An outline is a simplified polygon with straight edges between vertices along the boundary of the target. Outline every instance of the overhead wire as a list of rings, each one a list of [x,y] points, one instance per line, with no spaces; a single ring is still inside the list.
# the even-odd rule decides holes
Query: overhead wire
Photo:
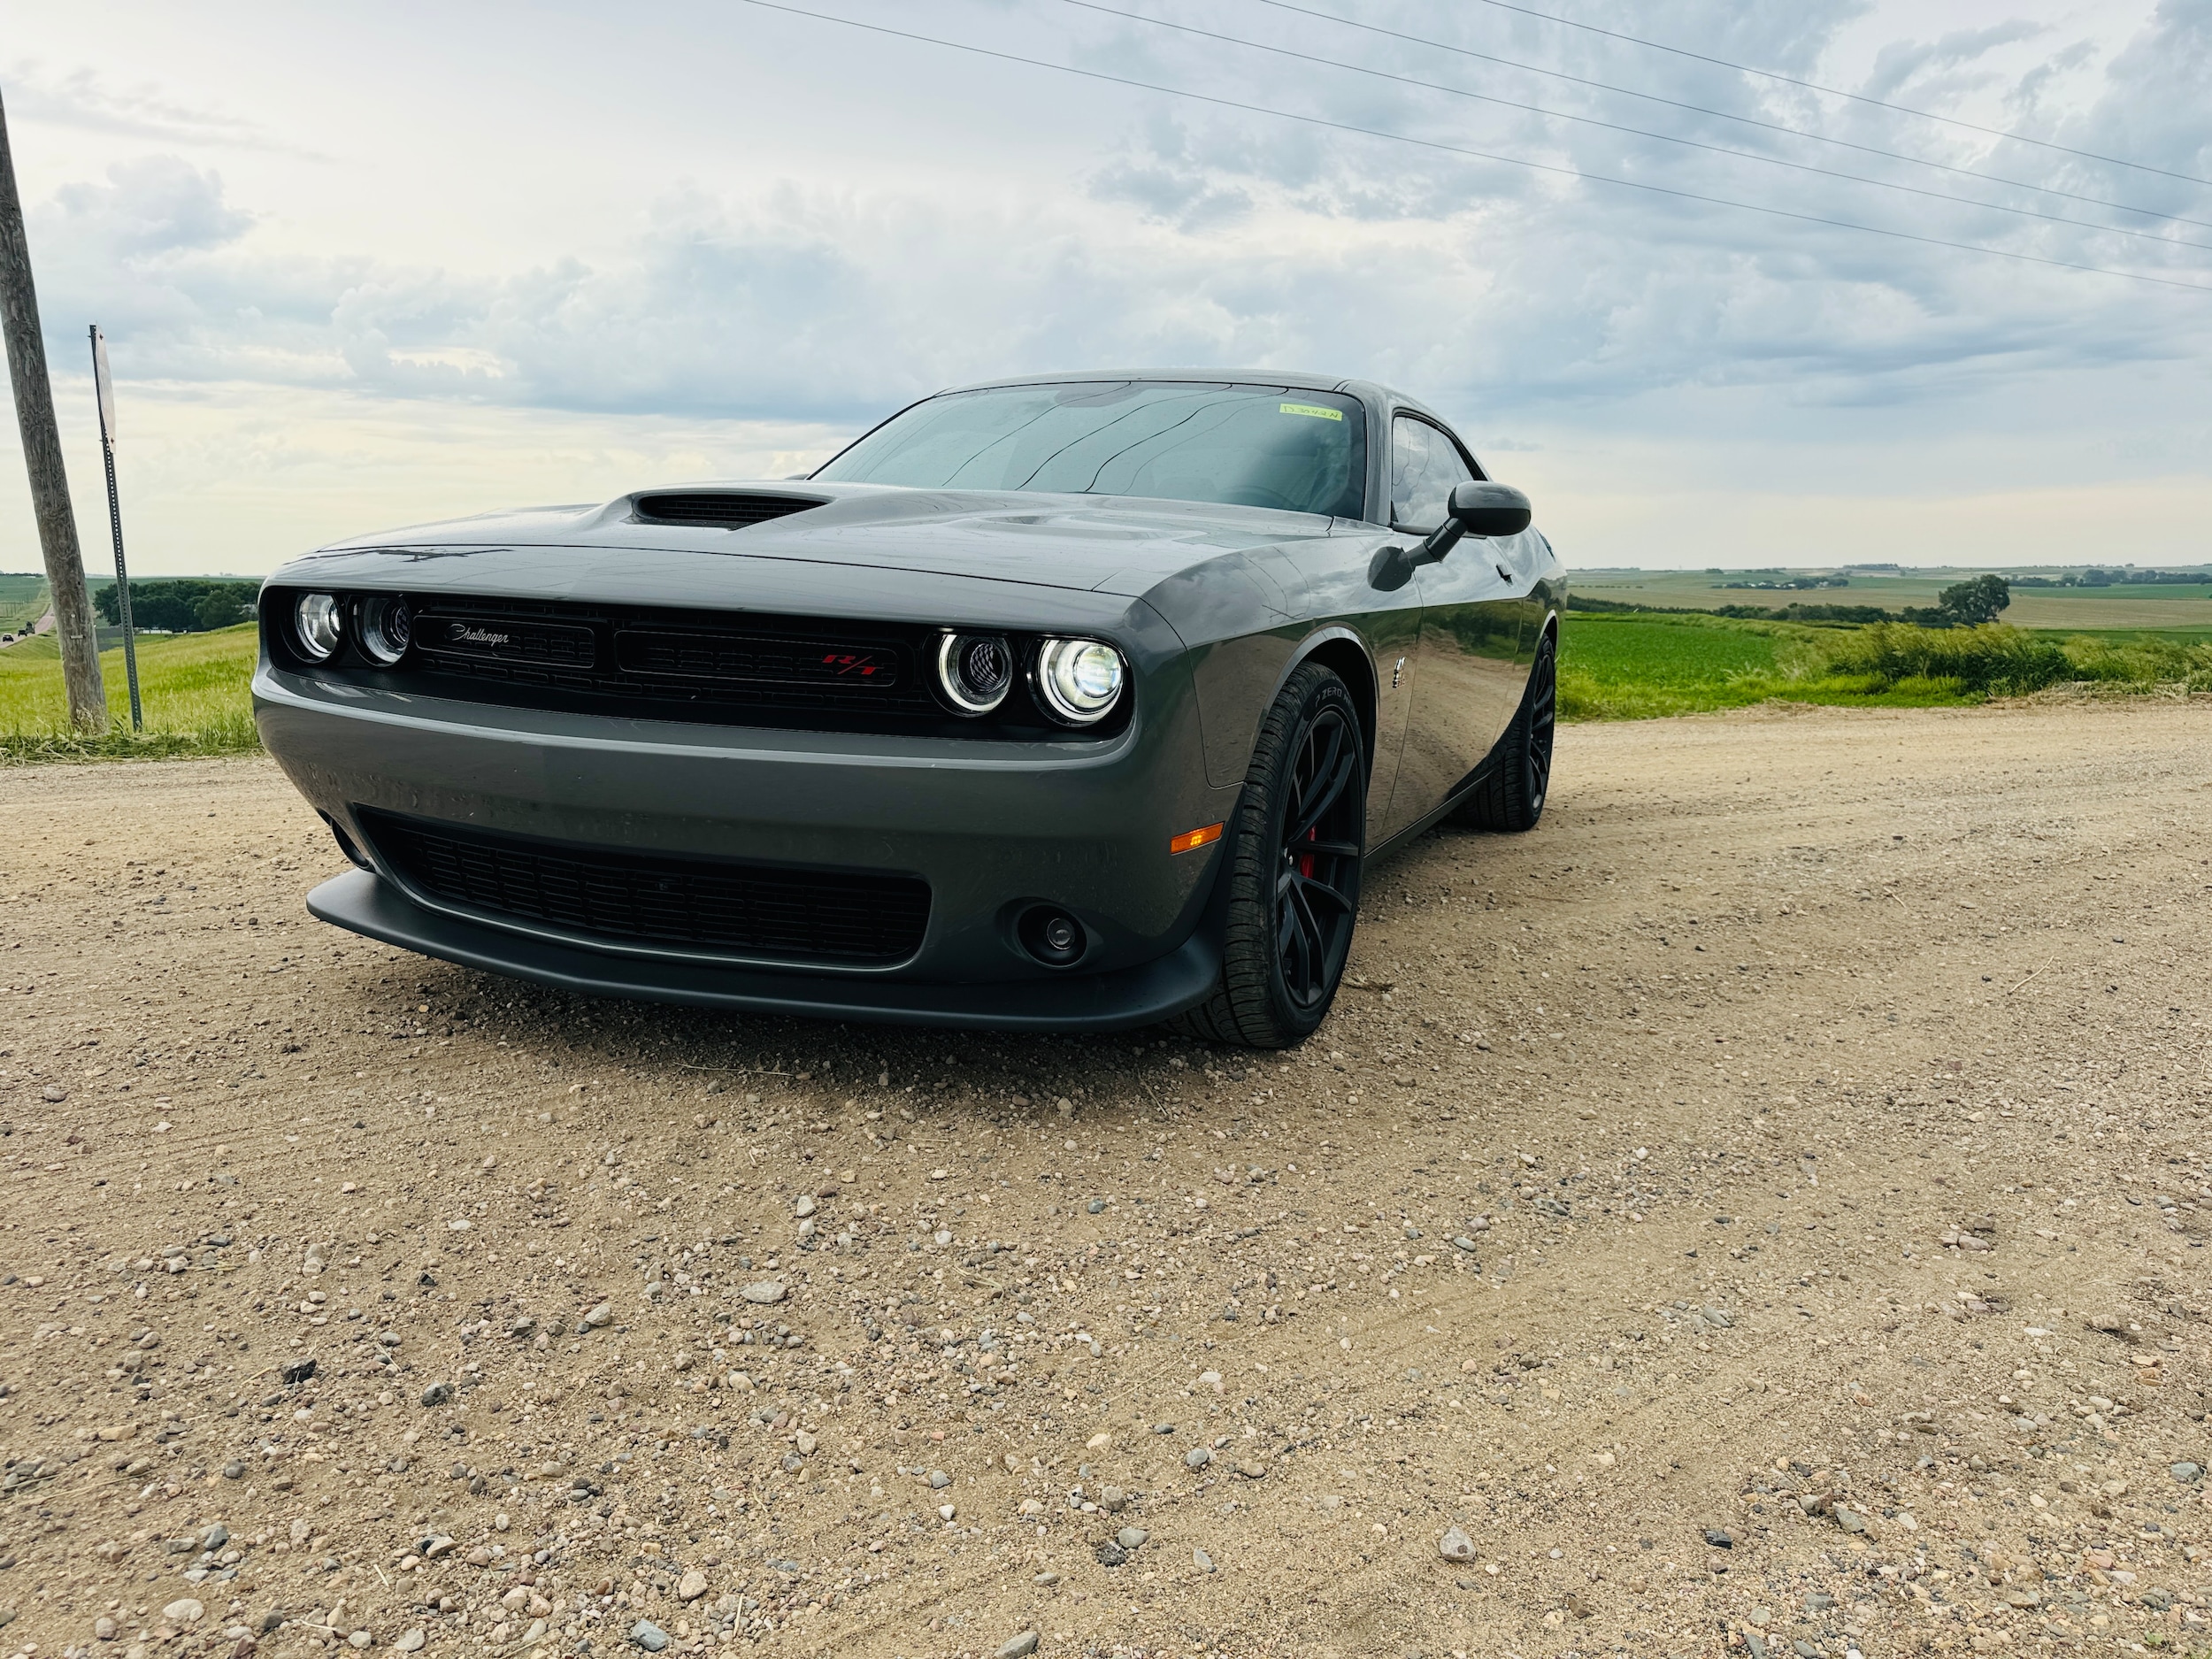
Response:
[[[1923,188],[1665,133],[1656,132],[1332,58],[1098,4],[1098,0],[1063,0],[1064,4],[1082,10],[1309,64],[1540,116],[1774,166],[1940,201],[2174,247],[2212,250],[2212,243],[2119,227]],[[2211,228],[2212,222],[2182,220]]]
[[[1741,113],[1696,104],[1368,23],[1287,0],[1254,0],[1255,4],[1420,47],[1673,109],[1989,183],[2036,191],[2090,205],[2210,229],[2212,221],[2198,219],[2032,180],[1996,174]]]
[[[1480,0],[1481,4],[1563,27],[1832,96],[2024,144],[2200,185],[2212,185],[2212,180],[2061,144],[2014,131],[1985,127],[1956,118],[1910,107],[1609,29],[1502,0]]]
[[[1871,234],[1896,241],[1983,255],[2034,265],[2104,275],[2155,286],[2212,295],[2212,285],[1966,242],[1821,216],[1518,157],[1190,90],[816,11],[775,0],[740,0],[755,8],[996,60],[1256,115],[1520,168],[1537,173],[1755,213],[1794,222]]]

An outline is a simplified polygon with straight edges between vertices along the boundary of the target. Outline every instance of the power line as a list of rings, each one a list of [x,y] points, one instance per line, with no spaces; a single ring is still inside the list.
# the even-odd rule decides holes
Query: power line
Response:
[[[1998,129],[1830,87],[1612,30],[1501,0],[1480,0],[1481,4],[1558,25],[1770,81],[1991,136],[2200,185],[2212,185],[2211,180],[2074,148],[2004,129]]]
[[[1758,163],[1946,202],[2175,247],[2194,248],[2212,251],[2212,244],[2008,205],[1867,176],[1568,112],[1273,45],[1096,4],[1096,0],[1064,0],[1064,4],[1087,11],[1310,64],[1569,122]]]
[[[2037,191],[2084,204],[2177,223],[2212,229],[2212,221],[2196,219],[2030,180],[2011,178],[1845,139],[1755,117],[1694,104],[1366,23],[1284,0],[1256,0],[1256,4],[1415,45],[1696,114],[1990,183]]]
[[[2100,274],[2162,287],[2212,294],[2210,285],[1974,244],[1801,212],[1517,157],[1213,96],[813,11],[773,0],[741,0],[750,6],[878,35],[1248,113],[1521,168],[1534,172],[1757,213],[1795,222],[1857,232],[1913,243],[1989,256],[2041,266]]]

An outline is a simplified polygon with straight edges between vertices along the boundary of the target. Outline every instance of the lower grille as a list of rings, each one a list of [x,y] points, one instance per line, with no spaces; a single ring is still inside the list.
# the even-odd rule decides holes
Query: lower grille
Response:
[[[921,945],[930,910],[931,889],[918,878],[792,870],[549,844],[365,810],[357,814],[379,852],[422,893],[480,911],[511,916],[616,941],[671,945],[739,955],[861,965],[887,965],[908,959]]]

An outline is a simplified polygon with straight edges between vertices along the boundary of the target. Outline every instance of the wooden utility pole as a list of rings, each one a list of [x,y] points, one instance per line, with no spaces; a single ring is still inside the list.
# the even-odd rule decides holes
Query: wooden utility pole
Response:
[[[105,731],[108,718],[98,656],[96,629],[88,592],[54,410],[21,208],[7,134],[4,105],[0,105],[0,326],[4,328],[14,401],[56,622],[71,721],[79,731],[96,733]]]

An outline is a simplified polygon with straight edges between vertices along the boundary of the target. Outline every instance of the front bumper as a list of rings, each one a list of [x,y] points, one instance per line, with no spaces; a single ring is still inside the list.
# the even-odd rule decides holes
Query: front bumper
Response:
[[[319,919],[423,955],[572,992],[753,1012],[900,1024],[1034,1031],[1117,1030],[1156,1023],[1189,1008],[1208,995],[1220,970],[1218,936],[1210,929],[1194,930],[1175,951],[1139,966],[1096,974],[1072,973],[1011,983],[945,985],[884,977],[857,979],[656,959],[641,960],[528,937],[426,909],[370,872],[353,871],[321,884],[309,895],[308,908]]]
[[[263,662],[253,688],[263,741],[309,801],[371,855],[377,871],[337,879],[315,891],[310,910],[333,924],[450,961],[599,994],[816,1016],[1021,1028],[1105,1028],[1157,1021],[1202,998],[1218,970],[1218,928],[1207,916],[1223,848],[1171,856],[1171,836],[1231,817],[1238,791],[1210,787],[1187,675],[1156,677],[1127,731],[1097,741],[1000,743],[715,726],[484,705],[334,684]],[[415,885],[378,849],[364,809],[560,846],[920,878],[930,887],[929,922],[911,956],[890,965],[795,960],[572,933],[511,913],[474,910]],[[1054,970],[1023,953],[1013,921],[1036,902],[1063,908],[1081,920],[1090,945],[1076,966]]]

